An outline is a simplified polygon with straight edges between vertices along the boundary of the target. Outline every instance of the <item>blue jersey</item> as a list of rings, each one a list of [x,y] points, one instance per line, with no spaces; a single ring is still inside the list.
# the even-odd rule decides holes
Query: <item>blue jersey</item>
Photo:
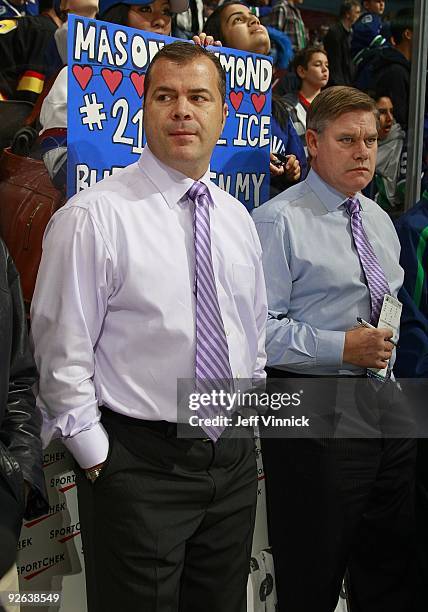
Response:
[[[290,119],[286,122],[286,126],[283,130],[273,116],[271,119],[271,153],[285,155],[294,154],[299,161],[302,169],[302,178],[306,177],[306,171],[307,165],[305,153],[300,139]]]
[[[38,0],[27,0],[24,4],[20,6],[16,6],[7,0],[0,0],[0,20],[1,20],[19,17],[27,15],[38,15],[39,11]]]
[[[284,156],[294,154],[300,163],[301,171],[300,181],[306,177],[307,169],[307,163],[304,149],[300,138],[298,135],[289,117],[282,128],[273,116],[271,118],[271,151],[274,155],[279,154]],[[284,177],[275,177],[271,176],[270,187],[270,197],[273,197],[291,185]]]
[[[397,358],[394,368],[395,374],[400,377],[428,377],[428,287],[427,283],[428,269],[428,192],[425,191],[419,203],[396,221],[396,227],[401,245],[400,263],[405,272],[404,283],[398,297],[403,304],[403,310],[401,319],[400,334],[397,350]]]
[[[374,13],[366,12],[361,16],[353,26],[352,31],[353,31],[351,43],[351,54],[355,65],[357,66],[365,60],[365,55],[371,50],[375,48],[380,47],[386,44],[387,40],[385,36],[388,26],[384,24],[380,16]]]

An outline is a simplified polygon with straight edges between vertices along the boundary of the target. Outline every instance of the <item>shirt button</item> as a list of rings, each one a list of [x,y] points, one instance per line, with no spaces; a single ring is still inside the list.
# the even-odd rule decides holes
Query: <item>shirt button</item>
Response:
[[[240,375],[238,372],[236,375],[236,379],[240,379]]]
[[[225,334],[227,338],[230,334],[230,331],[227,329],[225,329]]]

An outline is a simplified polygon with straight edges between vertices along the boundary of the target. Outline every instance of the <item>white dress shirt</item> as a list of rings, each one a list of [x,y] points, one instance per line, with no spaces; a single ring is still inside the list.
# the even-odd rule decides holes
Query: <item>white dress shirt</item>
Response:
[[[268,321],[266,346],[269,366],[299,374],[324,375],[344,375],[361,374],[365,370],[342,361],[346,331],[356,326],[358,316],[370,321],[370,295],[352,236],[349,215],[343,205],[347,198],[322,180],[312,169],[306,179],[253,211],[253,216],[261,242],[270,316]],[[399,264],[400,244],[391,219],[375,202],[357,192],[361,207],[362,224],[385,275],[392,295],[396,297],[403,281],[403,271]],[[395,351],[391,363],[395,358]]]
[[[194,181],[161,163],[146,147],[138,161],[72,198],[51,220],[45,233],[42,258],[32,305],[32,337],[40,379],[37,403],[44,416],[43,439],[46,445],[52,437],[61,437],[80,465],[85,468],[104,461],[108,450],[108,437],[100,422],[99,405],[105,405],[119,413],[140,419],[177,421],[177,378],[190,379],[195,377],[195,328],[193,206],[185,194]],[[267,306],[259,240],[253,223],[244,206],[209,180],[208,172],[200,179],[209,189],[214,205],[210,207],[213,266],[219,302],[228,344],[231,369],[235,378],[263,378],[265,361],[265,330]]]

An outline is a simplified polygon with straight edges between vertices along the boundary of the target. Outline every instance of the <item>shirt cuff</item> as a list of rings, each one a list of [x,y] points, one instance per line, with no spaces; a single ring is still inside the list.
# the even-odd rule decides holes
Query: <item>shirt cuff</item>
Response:
[[[337,331],[318,330],[317,339],[316,366],[330,366],[339,368],[343,362],[343,354],[345,339],[345,332]]]
[[[98,422],[91,428],[80,432],[73,437],[65,438],[62,441],[67,450],[72,454],[82,469],[86,469],[98,464],[104,462],[107,457],[109,446],[109,440],[108,435],[102,424]]]

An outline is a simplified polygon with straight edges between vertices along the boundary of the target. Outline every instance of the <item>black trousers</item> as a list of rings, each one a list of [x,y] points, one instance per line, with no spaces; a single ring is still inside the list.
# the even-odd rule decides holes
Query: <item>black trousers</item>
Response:
[[[215,445],[211,441],[176,439],[176,426],[163,422],[150,423],[117,415],[104,409],[102,419],[110,437],[110,451],[102,473],[92,485],[81,470],[77,468],[78,499],[84,549],[89,612],[116,612],[120,610],[148,612],[244,612],[246,608],[246,592],[255,515],[257,484],[254,443],[251,439],[220,439]]]
[[[349,568],[351,612],[413,612],[415,566],[413,497],[416,442],[405,439],[262,439],[262,454],[266,476],[267,502],[270,543],[273,549],[279,612],[333,612],[336,606],[345,570]]]
[[[416,544],[417,548],[418,568],[417,612],[426,612],[428,605],[428,439],[424,438],[417,441],[417,458],[416,481],[416,515],[417,533]]]
[[[18,499],[4,476],[0,473],[0,578],[9,570],[16,561],[17,549],[22,523],[24,510],[22,500]]]

